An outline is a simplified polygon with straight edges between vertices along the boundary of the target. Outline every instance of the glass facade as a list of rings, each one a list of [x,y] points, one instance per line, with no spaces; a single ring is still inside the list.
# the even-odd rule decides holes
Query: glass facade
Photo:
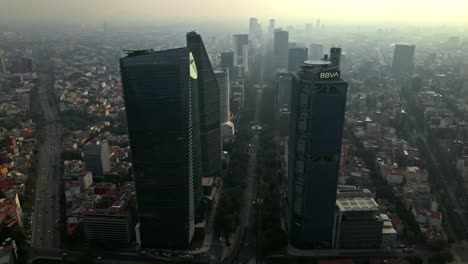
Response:
[[[332,69],[323,65],[310,65],[302,68],[301,72],[293,75],[292,86],[290,134],[289,142],[288,203],[289,235],[291,243],[298,248],[328,248],[332,246],[338,173],[342,138],[347,90],[347,83],[340,78],[320,79],[320,73]]]
[[[187,45],[195,59],[198,72],[198,77],[197,81],[199,97],[200,125],[201,144],[202,174],[203,177],[213,177],[220,176],[222,167],[221,160],[221,156],[222,152],[221,147],[220,110],[220,93],[217,81],[202,39],[200,35],[194,32],[187,33]]]
[[[155,52],[151,51],[145,52],[131,53],[120,60],[121,72],[131,148],[142,247],[155,248],[165,248],[174,249],[187,247],[192,239],[194,231],[194,216],[195,212],[194,191],[201,187],[201,182],[193,181],[199,177],[195,160],[198,124],[197,115],[197,83],[189,77],[190,70],[189,49],[183,48]]]
[[[291,72],[296,72],[300,71],[300,67],[304,64],[304,61],[306,61],[308,57],[308,49],[306,48],[290,48],[289,50],[288,65],[288,71]]]

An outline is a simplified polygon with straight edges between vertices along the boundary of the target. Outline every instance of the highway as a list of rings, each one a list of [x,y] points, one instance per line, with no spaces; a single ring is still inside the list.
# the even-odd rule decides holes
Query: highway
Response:
[[[52,105],[55,102],[54,97],[53,87],[54,82],[52,65],[48,61],[40,60],[41,65],[37,65],[39,81],[38,88],[38,98],[33,98],[33,100],[40,100],[40,104],[45,122],[43,126],[38,128],[44,136],[42,141],[38,143],[38,149],[39,157],[37,169],[37,182],[34,207],[31,246],[35,249],[57,249],[61,248],[61,236],[59,226],[61,213],[60,202],[62,195],[62,182],[59,169],[60,167],[61,143],[59,118],[57,108]]]

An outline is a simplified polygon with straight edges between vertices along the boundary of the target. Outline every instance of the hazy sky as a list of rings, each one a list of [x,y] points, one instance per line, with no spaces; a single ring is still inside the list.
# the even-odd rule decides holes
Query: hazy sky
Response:
[[[272,17],[279,19],[308,20],[314,21],[319,15],[323,21],[329,20],[335,23],[344,22],[395,22],[419,24],[423,23],[440,24],[468,24],[468,0],[0,0],[0,20],[9,22],[43,20],[60,22],[64,20],[77,22],[82,21],[146,21],[171,22],[184,19],[185,21],[205,19],[209,20],[234,19],[244,19],[253,16],[265,19]]]

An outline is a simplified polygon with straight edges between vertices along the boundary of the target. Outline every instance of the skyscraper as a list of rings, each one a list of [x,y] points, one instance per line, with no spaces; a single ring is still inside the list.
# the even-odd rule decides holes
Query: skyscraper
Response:
[[[291,48],[289,49],[288,62],[288,71],[291,72],[296,72],[300,70],[300,67],[305,63],[303,62],[307,60],[308,54],[308,49],[303,47],[300,47],[296,48]]]
[[[274,36],[274,53],[276,60],[276,66],[280,68],[286,68],[288,63],[288,50],[289,38],[289,34],[287,31],[281,30],[276,30]]]
[[[258,36],[258,32],[259,28],[258,19],[256,18],[250,18],[249,21],[249,35],[252,39],[256,39]]]
[[[347,83],[340,77],[339,60],[334,63],[326,60],[319,61],[308,61],[298,74],[294,74],[291,101],[291,117],[289,138],[288,185],[288,226],[290,243],[299,249],[332,247],[335,216],[335,209],[337,184],[347,89]]]
[[[220,120],[221,124],[229,121],[230,119],[230,92],[229,73],[227,69],[223,69],[223,70],[213,72],[215,73],[215,74],[219,89],[220,99]]]
[[[308,23],[306,24],[305,25],[305,32],[308,36],[312,31],[312,24]]]
[[[201,148],[202,166],[203,172],[202,177],[214,177],[221,176],[222,163],[221,158],[222,153],[221,146],[220,117],[220,94],[218,84],[201,36],[194,32],[187,33],[187,46],[193,54],[196,64],[198,75],[197,80],[198,84],[200,123]],[[202,201],[200,197],[198,202]]]
[[[275,29],[275,19],[270,19],[269,22],[268,32],[271,34],[273,34],[273,33]]]
[[[6,73],[6,70],[4,62],[3,54],[3,50],[0,49],[0,73]]]
[[[230,90],[229,71],[226,69],[219,71],[215,71],[215,75],[217,80],[220,94],[220,111],[221,133],[223,142],[227,142],[233,138],[234,134],[234,124],[230,120],[231,113],[230,112],[230,96],[231,88]]]
[[[396,44],[394,49],[394,53],[392,67],[392,71],[396,74],[402,74],[406,73],[410,74],[413,73],[414,67],[414,61],[415,45],[410,45]]]
[[[196,151],[200,149],[198,132],[199,126],[197,75],[196,63],[188,47],[155,52],[151,50],[129,52],[126,57],[120,59],[120,65],[127,118],[134,175],[141,240],[143,247],[164,248],[174,249],[179,248],[187,248],[194,234],[195,214],[194,189],[199,188],[194,186],[200,184],[199,167],[196,163]]]
[[[322,59],[323,53],[323,47],[321,44],[311,43],[309,46],[309,59],[312,60],[318,60]]]
[[[222,52],[221,55],[221,59],[220,68],[223,69],[228,69],[230,78],[232,78],[232,77],[234,73],[234,53],[231,51],[227,51],[229,52]]]
[[[236,66],[244,64],[244,46],[248,46],[249,36],[246,34],[235,34],[234,36],[233,34],[234,62],[234,66]]]

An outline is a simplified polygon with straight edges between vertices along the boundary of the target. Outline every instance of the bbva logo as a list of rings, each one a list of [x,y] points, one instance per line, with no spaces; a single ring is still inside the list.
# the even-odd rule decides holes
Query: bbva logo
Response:
[[[320,79],[336,78],[339,77],[339,73],[337,72],[321,72],[320,75]]]

